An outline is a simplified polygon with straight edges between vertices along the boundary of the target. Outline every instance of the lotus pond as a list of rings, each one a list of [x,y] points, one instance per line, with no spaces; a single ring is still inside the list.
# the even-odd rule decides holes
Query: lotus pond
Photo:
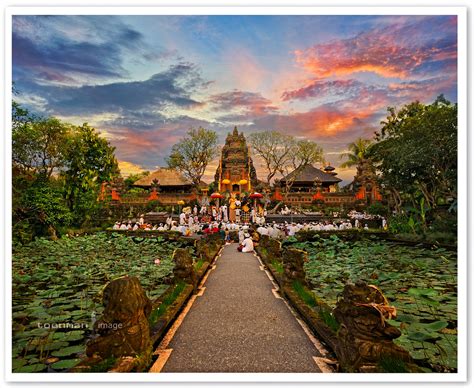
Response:
[[[454,372],[457,366],[457,253],[440,248],[429,249],[419,246],[413,247],[372,239],[356,241],[344,241],[335,235],[325,239],[316,235],[311,241],[299,242],[294,238],[286,239],[285,245],[305,250],[309,256],[309,260],[305,265],[306,276],[313,286],[316,296],[332,307],[336,305],[337,297],[347,282],[354,282],[361,279],[380,288],[393,306],[397,307],[397,317],[389,322],[400,329],[403,335],[394,341],[408,350],[414,359],[428,371],[445,372]]]
[[[137,276],[150,299],[155,299],[166,290],[168,281],[172,276],[173,265],[172,256],[174,249],[187,244],[180,241],[166,241],[163,237],[147,238],[128,237],[117,234],[98,233],[94,235],[72,238],[65,238],[55,241],[39,239],[29,245],[14,247],[12,262],[12,304],[13,372],[30,372],[61,371],[73,367],[80,361],[79,357],[85,350],[85,343],[92,333],[93,322],[102,313],[101,290],[108,281],[124,275]],[[154,261],[159,259],[159,265]]]

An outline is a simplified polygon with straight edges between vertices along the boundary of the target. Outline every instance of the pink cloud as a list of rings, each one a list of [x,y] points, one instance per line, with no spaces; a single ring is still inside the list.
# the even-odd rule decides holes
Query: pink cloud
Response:
[[[306,49],[294,51],[297,63],[301,64],[305,69],[319,77],[326,77],[332,75],[345,75],[360,72],[372,72],[384,77],[408,78],[414,71],[421,70],[424,64],[456,59],[457,55],[456,34],[456,24],[451,17],[437,24],[435,19],[428,19],[424,21],[410,24],[402,23],[390,25],[382,28],[373,29],[350,38],[334,40],[326,43],[318,44]],[[436,32],[432,29],[436,23]]]

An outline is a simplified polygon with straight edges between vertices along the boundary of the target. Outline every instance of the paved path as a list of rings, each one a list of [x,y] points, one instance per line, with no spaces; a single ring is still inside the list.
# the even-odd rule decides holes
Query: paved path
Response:
[[[205,289],[201,296],[197,296],[189,311],[169,343],[165,340],[159,358],[162,364],[168,358],[161,371],[167,372],[321,372],[313,358],[321,355],[283,300],[275,296],[272,291],[274,287],[264,270],[260,270],[260,262],[253,254],[236,252],[236,244],[226,246],[204,285]]]

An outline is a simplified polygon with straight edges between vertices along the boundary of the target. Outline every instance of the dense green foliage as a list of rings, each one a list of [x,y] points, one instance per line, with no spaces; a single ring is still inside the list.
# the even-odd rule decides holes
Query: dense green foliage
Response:
[[[437,219],[432,213],[441,205],[448,207],[451,203],[450,211],[454,213],[457,194],[457,105],[449,103],[441,94],[433,104],[427,105],[415,102],[406,105],[397,111],[394,107],[388,108],[389,115],[382,123],[381,130],[375,134],[375,142],[367,149],[368,156],[374,161],[379,173],[380,184],[392,207],[398,215],[402,214],[406,219],[408,230],[413,233],[425,232],[428,226]],[[456,224],[455,219],[449,232],[456,233]]]
[[[285,243],[308,252],[309,260],[305,265],[306,276],[313,286],[316,296],[334,308],[338,297],[346,282],[354,282],[361,279],[378,286],[393,305],[397,308],[398,314],[392,323],[401,329],[403,335],[395,341],[407,349],[415,359],[438,371],[452,370],[456,368],[457,312],[457,263],[455,253],[442,249],[429,249],[410,247],[374,240],[364,240],[353,242],[346,242],[334,235],[326,239],[316,237],[314,241],[298,242],[293,239]]]
[[[97,201],[100,184],[111,179],[119,173],[113,147],[93,128],[86,124],[76,126],[64,123],[55,118],[41,118],[32,115],[17,103],[13,101],[12,110],[12,170],[12,195],[13,235],[15,241],[27,242],[38,236],[54,236],[67,228],[89,226],[96,224],[102,207]]]
[[[60,358],[60,363],[51,365],[54,370],[70,368],[78,362],[77,355],[84,352],[86,340],[91,334],[94,317],[98,319],[102,310],[101,291],[108,281],[124,275],[137,276],[150,299],[155,299],[165,291],[167,279],[172,277],[173,263],[171,259],[174,249],[185,243],[174,241],[165,241],[162,237],[142,239],[115,234],[97,233],[99,234],[73,238],[63,238],[53,241],[40,238],[29,244],[14,248],[12,268],[13,329],[13,369],[17,372],[41,371],[46,369],[45,360],[51,356]],[[69,327],[55,328],[55,324],[69,325]],[[160,265],[155,264],[155,259],[160,259]]]

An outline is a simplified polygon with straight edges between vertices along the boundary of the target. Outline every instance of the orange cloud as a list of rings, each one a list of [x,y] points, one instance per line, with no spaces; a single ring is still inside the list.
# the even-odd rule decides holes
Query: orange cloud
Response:
[[[121,175],[124,177],[127,177],[133,174],[137,174],[142,172],[146,170],[142,168],[142,167],[134,163],[122,160],[119,160],[118,163]]]
[[[446,66],[446,61],[455,61],[457,57],[456,29],[452,19],[447,19],[436,26],[437,30],[444,30],[448,35],[442,34],[437,37],[432,34],[433,20],[427,19],[424,23],[396,24],[387,27],[373,29],[350,38],[335,40],[326,43],[318,44],[303,50],[295,50],[294,54],[297,62],[307,70],[319,77],[325,77],[333,75],[341,76],[361,72],[372,72],[383,77],[404,79],[417,71],[432,71],[433,63],[436,71],[441,66]],[[423,66],[428,66],[427,70]]]

